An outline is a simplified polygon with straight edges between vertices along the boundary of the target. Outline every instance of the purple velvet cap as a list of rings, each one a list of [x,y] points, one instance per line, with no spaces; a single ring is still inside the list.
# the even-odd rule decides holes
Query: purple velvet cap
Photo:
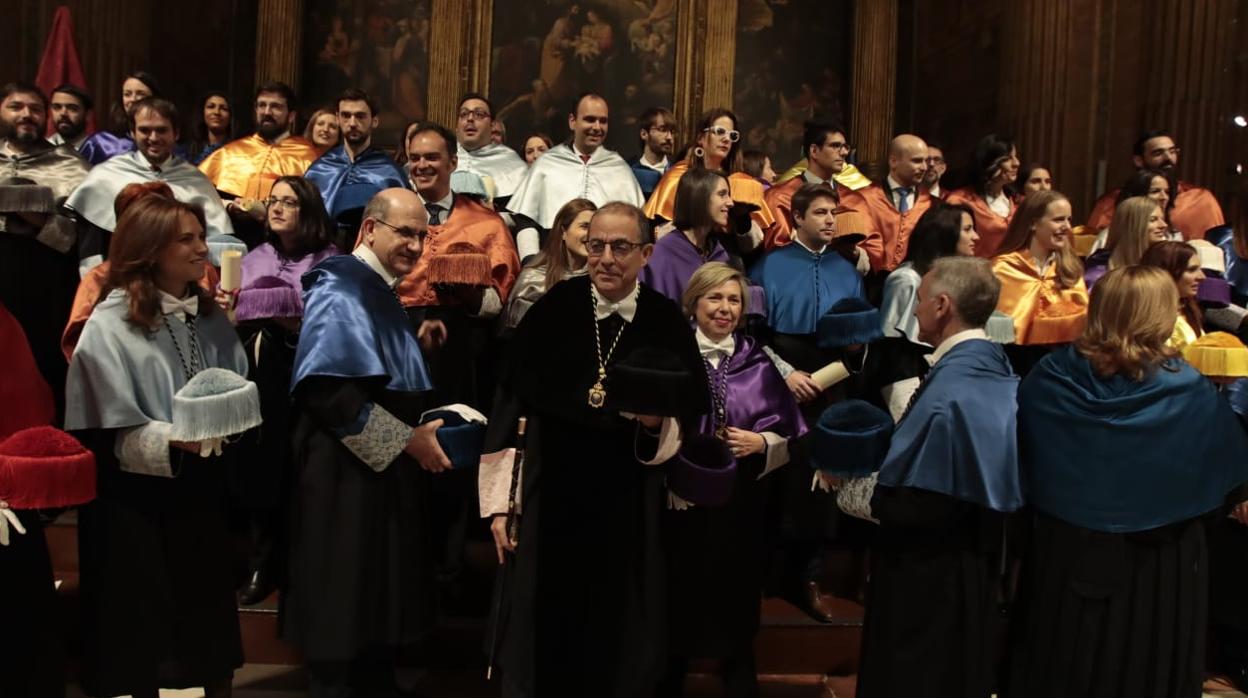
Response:
[[[1217,276],[1208,275],[1200,282],[1197,292],[1197,300],[1202,306],[1223,307],[1230,305],[1232,300],[1230,286],[1226,280]]]
[[[700,506],[721,506],[729,501],[736,476],[737,465],[726,443],[712,436],[694,435],[685,439],[679,452],[668,464],[668,488],[681,498]]]

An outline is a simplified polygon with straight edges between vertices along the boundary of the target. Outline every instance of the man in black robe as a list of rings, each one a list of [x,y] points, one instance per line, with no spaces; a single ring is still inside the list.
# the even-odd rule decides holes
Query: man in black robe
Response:
[[[1006,515],[1022,506],[1015,419],[1018,382],[999,344],[991,342],[983,329],[996,306],[1001,286],[985,259],[948,256],[936,262],[920,284],[916,311],[922,340],[935,347],[933,364],[898,423],[871,499],[871,513],[881,524],[872,549],[857,695],[866,698],[925,695],[947,698],[988,698],[993,690],[997,620],[997,593]]]
[[[682,419],[627,415],[612,408],[613,396],[624,388],[612,382],[611,366],[640,349],[672,357],[694,378],[692,402],[710,406],[700,355],[688,323],[674,303],[636,280],[654,245],[644,214],[633,205],[613,201],[596,211],[587,238],[589,274],[557,283],[526,315],[511,346],[510,364],[491,423],[513,423],[507,405],[528,418],[519,530],[516,540],[506,538],[505,513],[511,468],[505,457],[496,465],[482,457],[482,515],[492,516],[497,547],[515,552],[497,618],[498,656],[506,696],[641,696],[651,694],[665,664],[665,580],[658,522],[664,500],[663,471],[653,466],[669,459],[679,447],[681,420],[696,428],[695,414]]]
[[[352,254],[328,258],[304,276],[305,312],[292,380],[294,403],[293,455],[296,469],[291,516],[289,585],[283,598],[282,637],[299,648],[308,665],[313,697],[369,695],[411,687],[409,680],[433,620],[433,585],[427,517],[430,480],[451,467],[434,434],[441,420],[418,426],[430,385],[417,338],[393,289],[420,257],[428,216],[415,192],[390,188],[377,194],[364,210],[360,244]]]

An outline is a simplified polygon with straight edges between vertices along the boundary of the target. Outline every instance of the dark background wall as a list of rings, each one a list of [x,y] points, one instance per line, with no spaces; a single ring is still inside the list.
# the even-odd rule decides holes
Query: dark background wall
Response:
[[[97,121],[102,127],[110,104],[119,99],[121,76],[138,68],[154,73],[165,93],[182,109],[186,128],[190,126],[189,113],[204,90],[223,89],[231,95],[236,127],[247,129],[252,125],[250,105],[255,68],[256,0],[197,0],[186,2],[168,2],[157,0],[4,0],[6,20],[0,34],[0,81],[15,78],[34,79],[56,7],[69,6],[74,18],[76,46],[97,108]]]
[[[1214,188],[1231,207],[1244,192],[1245,179],[1236,166],[1248,169],[1248,129],[1236,127],[1231,118],[1248,114],[1248,4],[1245,0],[1019,0],[1006,4],[983,0],[914,0],[903,4],[902,49],[899,53],[898,126],[941,141],[954,155],[968,153],[978,136],[995,131],[1016,137],[1022,161],[1050,164],[1058,188],[1071,197],[1077,213],[1087,211],[1096,193],[1119,185],[1131,171],[1131,144],[1143,128],[1170,128],[1181,147],[1180,176]],[[911,29],[912,52],[905,51],[906,29]]]
[[[943,143],[953,164],[958,166],[979,136],[992,131],[1015,136],[1022,160],[1050,164],[1058,185],[1082,216],[1100,190],[1117,186],[1130,171],[1130,145],[1143,127],[1172,128],[1182,149],[1181,176],[1214,188],[1232,217],[1248,218],[1248,129],[1233,126],[1234,115],[1248,116],[1248,0],[918,0],[848,0],[835,21],[844,25],[827,31],[849,33],[848,50],[830,69],[842,76],[858,75],[865,56],[878,65],[880,36],[860,36],[866,15],[895,17],[895,100],[881,113],[859,110],[854,95],[874,86],[852,84],[838,96],[855,132],[882,124],[893,132],[912,131]],[[92,91],[103,110],[114,100],[122,73],[137,68],[151,69],[182,108],[189,111],[202,90],[217,86],[233,94],[237,125],[250,128],[250,92],[256,80],[257,13],[298,33],[318,5],[297,0],[199,0],[179,4],[146,0],[4,0],[6,21],[0,28],[0,62],[5,78],[34,76],[56,5],[66,4],[74,13],[78,46]],[[489,86],[490,59],[465,17],[490,16],[512,0],[411,0],[412,6],[430,4],[432,25],[457,34],[453,54],[437,65],[459,65],[459,76],[428,94],[429,113],[450,113],[461,89]],[[683,88],[702,94],[714,86],[717,100],[733,101],[734,39],[729,32],[716,40],[730,45],[711,51],[696,34],[675,59],[678,65],[693,64]],[[731,15],[737,23],[754,15],[737,15],[739,0],[676,0],[670,15],[710,27],[714,18]],[[873,137],[860,158],[879,162],[886,139]],[[260,54],[279,53],[285,38],[260,42]],[[428,43],[432,51],[446,32],[432,32]],[[677,90],[676,105],[695,103]],[[753,105],[734,104],[739,112],[749,112]],[[430,82],[441,84],[431,67]]]

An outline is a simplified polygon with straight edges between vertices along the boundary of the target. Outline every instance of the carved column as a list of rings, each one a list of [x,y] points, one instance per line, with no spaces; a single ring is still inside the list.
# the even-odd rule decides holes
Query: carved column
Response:
[[[298,91],[301,83],[302,38],[304,11],[304,0],[258,0],[256,47],[256,85],[271,80],[285,82]]]
[[[717,106],[731,107],[733,100],[733,80],[735,64],[736,23],[738,0],[679,0],[677,7],[676,69],[673,108],[676,118],[683,128],[682,138],[677,141],[685,144],[692,136],[692,129],[702,112]]]
[[[858,153],[858,167],[872,179],[883,177],[887,169],[887,147],[894,133],[898,19],[899,15],[898,0],[859,0],[854,3],[852,71],[849,129]]]
[[[454,128],[459,97],[468,90],[488,93],[491,56],[493,0],[432,0],[431,23],[435,29],[430,33],[428,97],[427,119]]]

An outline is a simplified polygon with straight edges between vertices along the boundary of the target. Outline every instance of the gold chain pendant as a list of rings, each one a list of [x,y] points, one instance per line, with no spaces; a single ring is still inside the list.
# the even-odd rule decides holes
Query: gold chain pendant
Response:
[[[605,402],[606,391],[600,379],[588,390],[588,403],[590,407],[597,409],[602,408]]]

